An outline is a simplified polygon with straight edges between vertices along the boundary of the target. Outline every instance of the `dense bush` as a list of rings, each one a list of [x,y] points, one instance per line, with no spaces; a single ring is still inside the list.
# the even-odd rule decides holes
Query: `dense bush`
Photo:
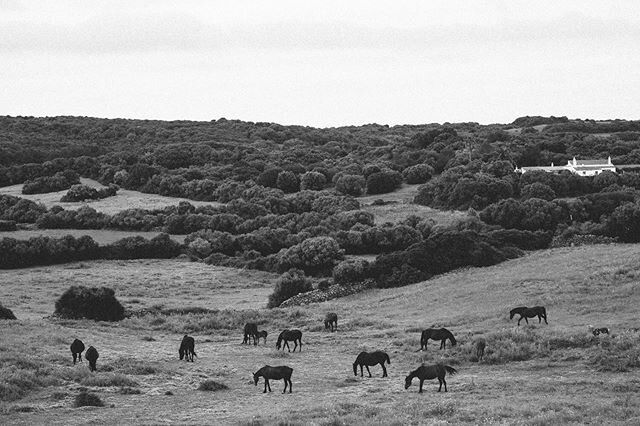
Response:
[[[15,320],[17,319],[11,309],[4,307],[0,302],[0,320]]]
[[[101,199],[116,195],[119,188],[116,184],[111,184],[106,188],[101,188],[97,190],[96,189],[86,185],[78,184],[80,185],[73,185],[69,191],[61,198],[60,202],[77,202],[81,201]]]
[[[333,281],[337,284],[347,284],[360,282],[367,278],[369,272],[368,267],[369,265],[367,261],[360,259],[354,260],[346,260],[338,264],[333,270]]]
[[[301,293],[313,290],[313,286],[302,270],[296,269],[290,269],[290,270],[282,274],[276,283],[273,293],[269,295],[267,307],[272,308],[279,306],[284,301],[300,293]]]
[[[327,182],[326,176],[320,172],[314,171],[310,171],[303,174],[300,180],[300,190],[314,190],[318,191],[323,189]]]
[[[181,244],[171,239],[167,233],[162,233],[157,236],[149,240],[139,236],[126,237],[101,248],[102,258],[119,259],[165,258],[170,258],[178,256],[181,252]]]
[[[399,172],[387,169],[379,172],[373,173],[366,178],[366,188],[367,194],[379,194],[392,192],[399,187],[402,182],[402,176]]]
[[[100,321],[118,321],[124,319],[124,308],[116,298],[114,290],[106,287],[96,287],[72,286],[62,294],[55,304],[55,314],[65,318],[76,319],[85,318]]]
[[[97,394],[91,393],[85,391],[81,391],[75,398],[74,402],[74,406],[77,408],[87,406],[92,406],[103,407],[105,404]]]
[[[287,249],[281,250],[278,254],[279,269],[283,271],[294,268],[301,269],[306,273],[313,275],[318,274],[326,274],[331,273],[335,264],[343,258],[344,252],[339,246],[335,239],[328,237],[318,237],[307,239],[296,245]]]
[[[62,263],[80,260],[94,259],[99,258],[100,253],[98,245],[88,236],[84,236],[77,238],[68,235],[61,238],[53,238],[41,236],[31,238],[28,240],[18,240],[11,238],[6,238],[0,239],[0,269],[20,268],[29,266]]]
[[[55,192],[71,188],[71,186],[80,183],[79,176],[76,172],[69,170],[63,172],[59,172],[52,176],[47,176],[39,177],[35,179],[26,181],[22,189],[22,194],[33,194]]]
[[[286,193],[292,193],[296,192],[300,190],[300,183],[297,175],[293,172],[285,170],[279,173],[276,182],[276,186],[280,189]]]
[[[426,164],[419,164],[405,168],[402,173],[405,181],[409,184],[421,184],[427,182],[431,178],[434,173],[434,171],[432,167]]]
[[[4,232],[7,231],[14,231],[17,229],[16,224],[16,222],[12,220],[0,220],[0,231]]]
[[[29,200],[8,195],[0,194],[0,219],[14,221],[18,223],[35,223],[41,215],[47,211],[46,207]]]
[[[364,177],[359,175],[343,175],[336,180],[335,186],[336,190],[346,195],[349,195],[357,197],[363,194],[365,187],[366,182]]]

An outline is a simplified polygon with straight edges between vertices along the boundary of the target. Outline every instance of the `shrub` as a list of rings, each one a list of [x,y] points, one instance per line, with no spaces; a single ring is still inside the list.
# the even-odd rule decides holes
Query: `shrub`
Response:
[[[215,380],[207,380],[199,384],[198,390],[205,391],[214,391],[227,390],[228,386],[222,383],[214,381]]]
[[[303,174],[301,178],[300,185],[300,190],[316,190],[318,191],[323,189],[327,181],[325,175],[319,172],[315,171],[311,171]]]
[[[16,224],[16,222],[11,220],[0,220],[0,231],[14,231],[17,229]]]
[[[379,194],[392,192],[402,184],[402,175],[398,172],[391,170],[386,170],[369,175],[366,181],[367,194]]]
[[[319,274],[328,272],[332,270],[336,262],[342,259],[344,255],[344,251],[340,247],[334,238],[327,237],[316,237],[307,239],[296,245],[287,249],[281,250],[278,255],[279,266],[280,270],[286,270],[292,268],[299,268],[310,274]]]
[[[0,320],[15,320],[17,319],[13,312],[8,308],[4,307],[0,302]]]
[[[277,281],[273,293],[269,297],[267,308],[273,308],[279,306],[284,301],[300,293],[307,292],[313,290],[312,284],[307,278],[302,270],[296,269],[291,269],[282,275]]]
[[[277,187],[286,193],[292,193],[300,191],[300,184],[297,176],[294,172],[288,171],[283,171],[278,174],[276,185]]]
[[[78,184],[80,185],[73,185],[69,191],[61,198],[60,202],[74,202],[100,199],[115,195],[119,188],[116,184],[111,184],[106,188],[102,188],[98,190],[95,189],[86,185]]]
[[[402,173],[405,180],[408,184],[419,184],[424,183],[430,179],[434,172],[433,168],[426,164],[418,164],[413,166],[405,168]]]
[[[23,194],[35,194],[62,191],[62,190],[69,189],[73,184],[80,184],[79,175],[73,171],[69,170],[65,172],[59,172],[52,176],[47,176],[41,177],[31,180],[27,180],[24,185],[22,191]]]
[[[364,191],[366,182],[364,177],[359,175],[344,175],[336,180],[335,186],[336,190],[346,195],[350,195],[356,197],[362,195]]]
[[[340,263],[333,269],[333,279],[336,284],[348,284],[363,281],[367,276],[368,268],[369,264],[365,260],[358,259],[354,260],[347,260]]]
[[[554,190],[546,184],[538,182],[533,183],[525,186],[521,189],[521,194],[524,199],[537,198],[545,200],[550,201],[556,198],[556,194]]]
[[[89,393],[85,391],[82,391],[76,396],[74,404],[75,408],[86,406],[95,406],[100,407],[104,406],[104,403],[99,396],[93,393]]]
[[[55,302],[55,314],[67,318],[75,319],[84,318],[102,321],[118,321],[124,319],[124,308],[116,298],[114,290],[106,287],[96,287],[90,288],[82,286],[72,286]]]

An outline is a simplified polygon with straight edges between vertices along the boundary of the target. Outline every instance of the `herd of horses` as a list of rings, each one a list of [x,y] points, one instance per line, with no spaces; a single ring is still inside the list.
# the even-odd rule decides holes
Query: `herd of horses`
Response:
[[[419,393],[423,393],[423,384],[425,380],[439,379],[439,393],[443,385],[447,393],[446,374],[455,375],[458,371],[454,368],[443,364],[423,365],[410,372],[405,379],[405,389],[409,388],[414,378],[419,378]],[[288,388],[292,393],[292,386],[291,377],[293,372],[292,368],[284,365],[274,367],[266,365],[253,374],[254,383],[257,387],[260,376],[264,378],[264,393],[271,392],[270,380],[284,380],[284,394]],[[388,377],[387,370],[384,363],[391,365],[390,356],[385,352],[378,350],[372,352],[360,351],[353,364],[353,372],[356,377],[360,367],[360,377],[363,377],[363,367],[367,370],[369,377],[372,377],[369,367],[380,365],[383,371],[382,378]],[[440,350],[446,349],[446,341],[449,340],[451,346],[456,346],[457,342],[452,332],[444,328],[429,328],[421,331],[420,347],[419,351],[427,350],[428,340],[440,341]],[[519,314],[518,327],[523,318],[528,325],[528,318],[538,317],[539,325],[543,321],[548,325],[546,310],[543,306],[535,306],[531,308],[525,307],[518,307],[510,310],[510,320]],[[291,352],[289,341],[294,343],[293,353],[299,346],[299,352],[302,352],[302,331],[295,329],[285,329],[279,334],[276,344],[277,351],[286,347]],[[252,338],[254,346],[259,343],[260,338],[264,339],[265,345],[268,333],[264,330],[260,331],[256,323],[247,323],[244,327],[244,336],[242,344],[249,344]],[[179,346],[179,359],[193,362],[196,355],[195,348],[195,339],[185,334]],[[71,349],[74,365],[78,359],[82,363],[82,353],[85,349],[84,343],[76,338],[71,345]],[[91,371],[96,371],[96,362],[99,356],[97,350],[91,345],[84,354],[89,363]],[[338,317],[336,313],[330,312],[325,317],[324,322],[325,328],[332,332],[337,331]],[[483,361],[486,345],[485,339],[479,338],[474,341],[475,354],[478,361]],[[595,337],[601,334],[609,334],[609,329],[605,327],[597,328],[588,326]]]

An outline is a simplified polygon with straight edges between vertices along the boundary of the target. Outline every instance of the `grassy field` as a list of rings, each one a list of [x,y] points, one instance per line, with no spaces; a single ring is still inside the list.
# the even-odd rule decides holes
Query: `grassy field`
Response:
[[[181,201],[186,201],[196,206],[203,205],[219,205],[221,203],[196,201],[180,198],[163,196],[155,194],[150,194],[124,189],[120,189],[115,196],[99,200],[94,200],[82,202],[60,202],[60,198],[67,192],[67,190],[42,194],[22,194],[22,190],[23,184],[19,184],[0,188],[0,194],[10,195],[27,199],[44,204],[48,209],[55,205],[59,205],[68,210],[76,210],[84,206],[89,206],[102,213],[113,215],[123,210],[137,208],[150,210],[157,209],[161,209],[168,206],[175,206]],[[81,178],[81,183],[92,187],[99,188],[104,187],[99,182],[89,179]]]
[[[316,424],[321,425],[386,424],[638,424],[640,420],[640,341],[637,308],[640,302],[640,245],[615,245],[556,249],[539,252],[492,267],[463,269],[425,282],[398,289],[375,290],[324,303],[289,309],[262,310],[276,276],[176,261],[88,262],[51,267],[0,272],[0,300],[15,311],[20,321],[3,323],[0,350],[0,424],[51,424]],[[73,283],[112,286],[127,308],[138,309],[161,305],[165,307],[205,307],[222,311],[176,315],[154,314],[124,320],[118,324],[46,319],[59,293]],[[417,381],[406,391],[403,377],[421,363],[445,362],[460,372],[447,378],[449,393],[437,393],[437,381],[426,381],[424,394],[417,394]],[[262,394],[263,382],[254,387],[250,373],[266,364],[293,367],[293,394],[282,395],[283,381],[272,382],[273,394]],[[350,365],[361,350],[385,349],[390,355],[389,377],[382,379],[380,366],[372,367],[373,378],[354,377]],[[456,335],[458,346],[441,351],[433,341],[425,352],[417,352],[421,328],[444,325]],[[68,346],[75,336],[99,350],[98,373],[90,373],[85,364],[73,366]],[[513,306],[545,304],[550,325],[532,323],[518,327],[507,316]],[[302,353],[277,352],[274,347],[277,331],[287,327],[303,330]],[[241,345],[243,322],[253,320],[270,333],[266,345]],[[195,336],[197,357],[194,363],[179,362],[176,351],[183,333]],[[105,407],[72,408],[75,396],[83,389],[95,393],[104,401]],[[326,332],[321,321],[326,311],[336,311],[340,318],[337,333]],[[472,350],[473,339],[481,336],[488,342],[485,360],[477,363]],[[612,335],[595,337],[588,333],[587,325],[610,327]],[[197,390],[204,381],[215,381],[229,388],[213,392]]]

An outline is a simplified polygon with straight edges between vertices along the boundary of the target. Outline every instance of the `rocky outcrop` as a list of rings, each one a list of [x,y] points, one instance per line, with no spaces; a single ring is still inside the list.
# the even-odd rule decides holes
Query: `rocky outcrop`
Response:
[[[314,290],[309,292],[301,293],[281,303],[278,307],[287,307],[303,305],[322,302],[338,298],[343,297],[363,291],[372,287],[373,282],[369,281],[346,286],[340,285],[334,285],[324,290]]]

